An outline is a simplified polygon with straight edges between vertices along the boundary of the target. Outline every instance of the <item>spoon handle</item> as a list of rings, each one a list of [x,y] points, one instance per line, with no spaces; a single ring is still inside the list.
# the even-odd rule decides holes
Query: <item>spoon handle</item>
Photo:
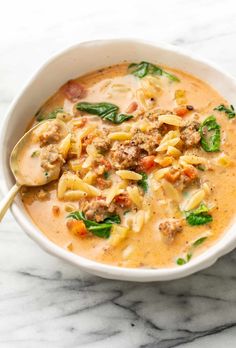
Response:
[[[6,212],[9,208],[13,201],[16,195],[20,189],[21,187],[22,186],[16,183],[10,190],[6,196],[0,201],[0,222],[4,216]]]

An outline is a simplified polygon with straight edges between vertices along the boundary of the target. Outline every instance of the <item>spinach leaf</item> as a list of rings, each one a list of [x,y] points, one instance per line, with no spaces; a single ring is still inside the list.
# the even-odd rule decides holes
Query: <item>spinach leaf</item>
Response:
[[[112,226],[112,224],[117,223],[115,224],[120,224],[121,221],[119,215],[112,215],[103,220],[102,222],[98,223],[94,221],[86,219],[83,213],[79,211],[75,211],[71,213],[66,217],[71,218],[77,220],[82,220],[84,223],[88,231],[101,238],[109,238]]]
[[[104,102],[98,103],[91,103],[85,102],[81,102],[77,104],[76,107],[78,110],[86,112],[90,114],[101,116],[103,118],[108,114],[109,114],[115,111],[118,111],[118,107],[116,105],[109,103]]]
[[[186,216],[186,220],[188,223],[189,224],[193,226],[197,225],[201,225],[206,224],[213,221],[213,220],[212,216],[207,212],[209,211],[206,205],[205,204],[201,204],[198,208],[194,210],[189,212],[185,212]]]
[[[179,78],[172,74],[167,72],[158,66],[155,65],[144,61],[143,61],[138,64],[134,63],[130,64],[128,68],[132,74],[140,78],[142,78],[146,76],[147,75],[154,75],[165,76],[168,78],[172,81],[178,82],[180,81]]]
[[[207,152],[216,152],[220,150],[221,135],[220,130],[220,126],[216,121],[215,117],[214,116],[210,116],[204,120],[199,129],[199,130],[201,137],[201,145],[203,149]]]
[[[103,173],[104,180],[105,178],[107,180],[108,179],[110,174],[108,173],[110,172],[106,171]]]
[[[197,165],[196,168],[201,171],[205,171],[205,166],[203,165]]]
[[[179,265],[183,265],[189,262],[192,257],[192,254],[190,253],[188,253],[186,257],[186,259],[182,258],[178,258],[176,261],[177,264]]]
[[[147,181],[148,177],[147,174],[143,172],[144,173],[140,173],[138,174],[142,175],[142,179],[137,182],[138,185],[142,188],[145,193],[146,193],[148,189],[148,185]]]
[[[105,102],[97,103],[79,102],[76,106],[77,109],[81,111],[86,112],[90,114],[96,115],[100,117],[105,120],[109,121],[116,124],[120,124],[125,121],[130,119],[134,116],[130,115],[122,114],[118,114],[119,107],[114,104]]]
[[[133,118],[133,115],[119,114],[117,114],[115,120],[115,122],[113,123],[120,124],[125,121],[130,119]]]
[[[231,106],[228,108],[223,104],[222,104],[217,107],[213,109],[221,112],[225,112],[225,113],[229,119],[234,118],[236,115],[233,105],[229,105]]]
[[[50,119],[54,119],[56,118],[58,113],[63,112],[64,112],[63,108],[57,108],[51,112],[47,114],[43,114],[39,112],[39,113],[36,114],[36,120],[39,122]]]
[[[202,237],[198,239],[191,245],[194,247],[196,247],[202,244],[207,238],[208,237]]]

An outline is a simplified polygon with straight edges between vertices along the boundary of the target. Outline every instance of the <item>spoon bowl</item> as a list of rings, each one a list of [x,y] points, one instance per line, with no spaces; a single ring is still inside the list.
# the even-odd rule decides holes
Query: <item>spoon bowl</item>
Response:
[[[59,127],[61,136],[64,140],[68,134],[67,128],[64,122],[56,119],[51,119],[38,123],[27,132],[26,132],[14,147],[10,156],[10,168],[16,180],[16,183],[0,203],[0,222],[22,186],[43,186],[54,180],[59,178],[61,166],[59,163],[53,171],[45,171],[42,167],[42,159],[40,153],[41,151],[39,143],[37,142],[40,136],[38,135],[46,133],[49,127],[55,126]],[[24,164],[27,163],[26,171],[24,171]],[[49,143],[45,145],[53,145]],[[38,156],[34,156],[37,152]],[[34,151],[31,151],[33,147]],[[29,172],[29,166],[31,170]]]

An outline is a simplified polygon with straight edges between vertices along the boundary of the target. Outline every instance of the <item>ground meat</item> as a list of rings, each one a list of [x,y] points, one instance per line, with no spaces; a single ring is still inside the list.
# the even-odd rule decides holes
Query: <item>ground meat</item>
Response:
[[[41,147],[46,145],[54,143],[58,143],[61,139],[61,135],[60,133],[61,129],[60,125],[54,123],[49,125],[47,129],[44,133],[39,136],[40,145]]]
[[[104,199],[93,199],[89,201],[85,201],[80,204],[80,208],[85,215],[86,218],[93,221],[100,222],[107,218],[110,214],[115,213],[116,207],[113,203],[109,204],[108,205]]]
[[[62,156],[58,151],[58,147],[56,145],[50,144],[50,145],[43,147],[41,153],[41,167],[46,171],[53,171],[57,166],[61,167],[64,162],[64,160]]]
[[[110,188],[112,186],[112,182],[111,180],[107,180],[103,178],[99,177],[96,180],[96,186],[102,190],[107,189],[105,188]]]
[[[122,193],[120,194],[114,198],[114,202],[122,208],[127,208],[131,207],[132,203],[132,202],[127,193]]]
[[[140,131],[137,131],[130,142],[131,145],[134,145],[139,147],[141,153],[145,155],[151,155],[156,153],[156,149],[159,144],[161,140],[161,136],[158,130],[157,128],[153,129],[148,133],[144,133]]]
[[[121,143],[117,142],[112,146],[111,151],[112,162],[113,162],[115,169],[131,169],[135,170],[137,168],[142,157],[152,155],[156,153],[156,149],[161,140],[161,136],[157,128],[155,128],[148,133],[144,133],[139,130],[136,131],[130,141],[125,141]]]
[[[109,151],[111,147],[111,141],[107,138],[98,137],[93,140],[93,143],[95,147],[99,153],[103,154]]]
[[[133,145],[128,141],[123,142],[125,143],[118,143],[120,142],[114,143],[114,144],[111,150],[111,157],[113,165],[116,169],[135,169],[138,165],[141,153],[140,149],[137,145]]]
[[[182,222],[181,220],[174,219],[170,220],[167,220],[159,224],[159,231],[160,231],[165,241],[169,243],[173,242],[174,239],[177,233],[182,232],[183,229]]]
[[[183,141],[186,148],[190,148],[191,147],[196,146],[199,144],[201,137],[199,131],[200,123],[199,123],[195,121],[190,121],[186,123],[186,125],[182,128],[181,133],[181,140]]]

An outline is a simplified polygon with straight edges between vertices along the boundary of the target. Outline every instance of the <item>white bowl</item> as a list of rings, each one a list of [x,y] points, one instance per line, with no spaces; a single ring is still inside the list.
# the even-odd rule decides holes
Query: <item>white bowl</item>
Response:
[[[9,155],[14,145],[23,134],[30,119],[44,101],[56,91],[66,81],[99,68],[125,61],[139,61],[144,60],[167,65],[190,73],[204,80],[216,89],[233,104],[236,102],[236,84],[233,78],[213,64],[195,57],[190,53],[186,53],[181,49],[164,44],[157,44],[131,39],[121,40],[94,41],[82,43],[65,50],[51,58],[40,68],[28,82],[25,87],[12,104],[4,122],[0,138],[1,155],[0,160],[0,171],[3,181],[2,189],[5,194],[14,183],[9,167]],[[99,263],[76,255],[59,247],[44,236],[31,220],[27,214],[18,196],[11,209],[16,219],[29,236],[48,252],[77,266],[81,269],[106,278],[134,281],[159,281],[175,279],[183,277],[210,266],[221,256],[232,250],[236,245],[235,225],[228,229],[219,241],[205,252],[192,260],[186,265],[169,268],[153,269],[139,269],[123,268]]]

